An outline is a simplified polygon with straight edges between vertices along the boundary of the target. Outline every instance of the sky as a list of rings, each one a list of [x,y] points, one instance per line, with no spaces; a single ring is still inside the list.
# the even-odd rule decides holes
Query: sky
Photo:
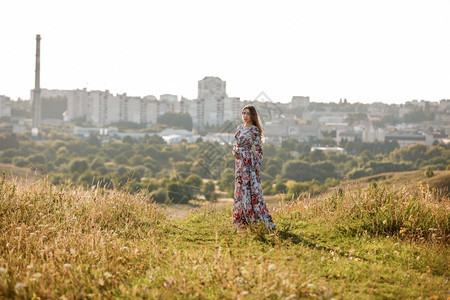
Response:
[[[350,103],[361,102],[403,103],[415,99],[433,101],[450,98],[450,0],[378,0],[374,1],[354,0],[283,0],[277,1],[229,0],[225,1],[205,0],[126,0],[16,0],[0,2],[0,94],[16,99],[29,99],[34,83],[36,34],[41,34],[41,88],[54,89],[69,89],[108,90],[112,93],[143,97],[149,95],[173,94],[191,99],[196,99],[198,82],[206,76],[216,76],[227,82],[227,95],[251,101],[263,91],[272,101],[289,102],[293,96],[309,96],[311,102],[337,102],[345,97]]]

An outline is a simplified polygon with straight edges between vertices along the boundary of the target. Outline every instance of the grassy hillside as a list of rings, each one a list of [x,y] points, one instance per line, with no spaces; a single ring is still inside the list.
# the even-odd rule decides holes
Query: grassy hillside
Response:
[[[203,298],[250,299],[271,298],[374,299],[428,298],[445,299],[449,296],[449,198],[437,202],[429,190],[418,184],[415,188],[393,189],[389,186],[363,187],[350,183],[340,192],[319,198],[284,203],[272,212],[278,231],[270,233],[260,226],[236,231],[231,224],[231,212],[229,207],[202,206],[183,220],[174,220],[167,217],[162,209],[150,202],[145,194],[130,195],[116,190],[93,189],[88,191],[71,187],[54,187],[44,180],[27,187],[4,178],[0,182],[0,298],[115,298]]]
[[[6,174],[7,178],[11,179],[12,178],[18,178],[25,182],[29,181],[33,181],[35,180],[44,177],[38,172],[36,172],[30,168],[28,168],[18,167],[11,164],[8,164],[0,163],[0,174],[3,174],[3,172]]]

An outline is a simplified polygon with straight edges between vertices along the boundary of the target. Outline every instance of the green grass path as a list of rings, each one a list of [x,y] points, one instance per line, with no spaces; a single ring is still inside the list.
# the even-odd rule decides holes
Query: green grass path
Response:
[[[261,226],[236,231],[231,225],[231,214],[229,209],[223,208],[218,210],[213,207],[208,207],[182,221],[173,222],[164,232],[165,239],[160,241],[156,255],[152,259],[146,276],[135,282],[141,292],[155,297],[208,298],[280,298],[369,299],[434,297],[445,299],[449,288],[447,273],[448,263],[448,247],[414,244],[387,237],[348,236],[341,234],[323,219],[303,221],[284,213],[275,214],[275,220],[279,231],[270,234]],[[150,247],[144,241],[142,247]]]

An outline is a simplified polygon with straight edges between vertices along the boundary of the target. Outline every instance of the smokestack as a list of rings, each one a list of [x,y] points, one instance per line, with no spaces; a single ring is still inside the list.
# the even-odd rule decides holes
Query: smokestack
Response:
[[[32,136],[37,136],[41,127],[41,119],[42,113],[41,115],[40,83],[40,42],[41,38],[40,35],[36,35],[36,58],[35,81],[35,86],[33,94],[33,100],[32,98],[33,103],[32,107],[33,113],[32,132]]]

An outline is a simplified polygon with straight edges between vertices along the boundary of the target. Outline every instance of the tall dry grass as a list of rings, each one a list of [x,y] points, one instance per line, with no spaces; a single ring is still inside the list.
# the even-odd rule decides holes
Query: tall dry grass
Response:
[[[402,186],[398,188],[391,185],[381,185],[371,184],[366,188],[356,185],[349,185],[343,190],[337,190],[328,195],[317,198],[301,198],[289,205],[289,209],[300,218],[309,219],[320,217],[337,226],[343,233],[355,235],[360,234],[394,236],[418,241],[422,240],[430,242],[448,243],[450,236],[450,199],[447,195],[418,182],[415,186]]]
[[[124,279],[140,272],[139,268],[140,264],[135,264],[136,268],[130,268],[130,261],[141,259],[144,255],[137,245],[139,240],[145,239],[151,244],[157,244],[157,238],[166,223],[165,215],[143,194],[131,195],[121,191],[96,188],[88,191],[78,188],[63,186],[58,188],[45,181],[26,186],[5,180],[4,175],[0,184],[0,271],[0,290],[2,295],[8,297],[16,295],[31,298],[36,295],[45,298],[54,298],[59,295],[76,298],[83,298],[95,295],[114,296],[114,289],[120,288]]]

